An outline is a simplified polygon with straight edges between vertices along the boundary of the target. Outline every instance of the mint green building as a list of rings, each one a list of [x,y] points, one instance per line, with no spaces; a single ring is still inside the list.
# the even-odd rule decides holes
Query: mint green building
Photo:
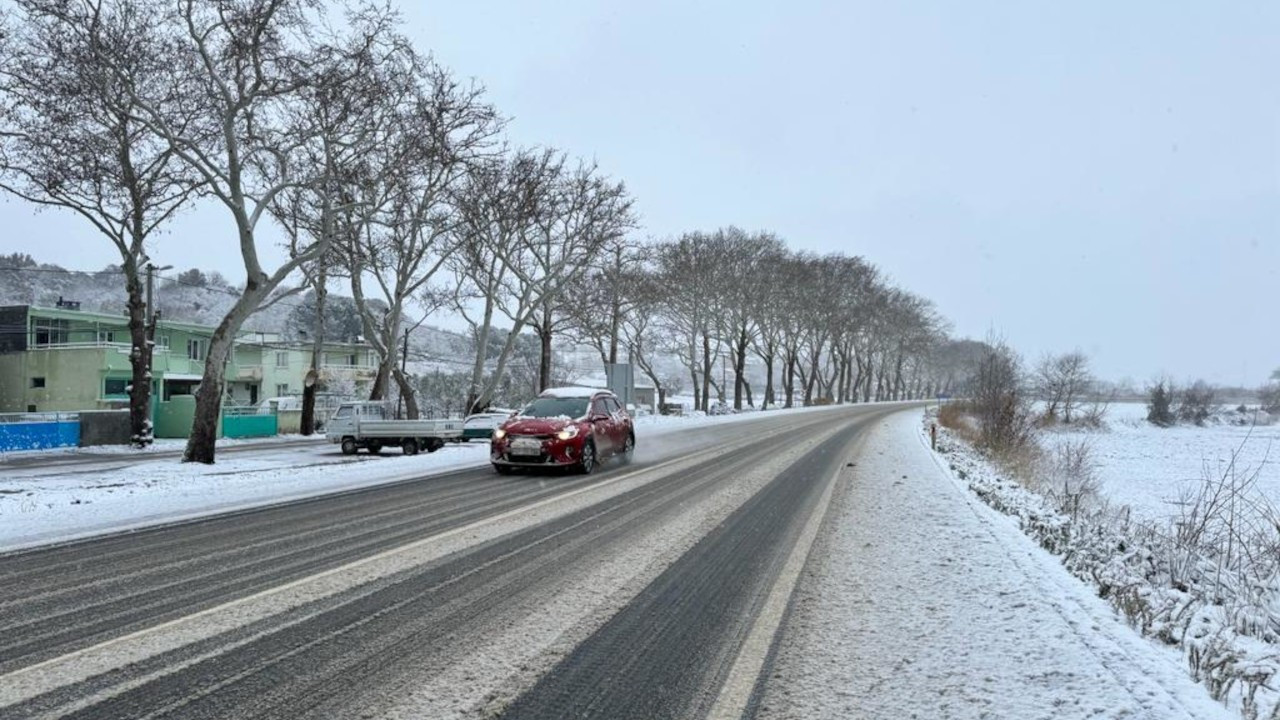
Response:
[[[131,379],[130,341],[126,317],[67,308],[0,306],[0,412],[67,412],[128,407],[127,389]],[[200,383],[213,327],[163,320],[157,326],[152,367],[153,415],[157,437],[185,437],[189,432],[195,392]],[[230,408],[258,407],[265,399],[300,395],[311,363],[312,344],[285,340],[276,335],[247,331],[238,338],[225,372],[224,405]],[[329,343],[323,350],[320,381],[357,397],[366,392],[376,373],[377,354],[363,343]]]

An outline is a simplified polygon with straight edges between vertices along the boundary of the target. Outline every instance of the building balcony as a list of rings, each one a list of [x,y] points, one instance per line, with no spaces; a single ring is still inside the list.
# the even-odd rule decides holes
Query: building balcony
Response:
[[[262,382],[264,375],[264,369],[262,365],[236,365],[234,368],[234,373],[229,373],[229,379],[238,382]]]

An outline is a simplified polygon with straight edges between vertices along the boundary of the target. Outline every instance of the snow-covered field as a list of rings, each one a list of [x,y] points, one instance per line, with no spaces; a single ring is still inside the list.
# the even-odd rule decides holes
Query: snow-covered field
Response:
[[[54,450],[47,456],[58,464],[47,466],[0,467],[0,551],[185,519],[407,479],[463,467],[484,465],[488,461],[487,443],[451,444],[436,453],[407,457],[392,449],[375,458],[365,453],[344,457],[334,444],[320,443],[298,447],[272,447],[279,442],[267,441],[258,449],[223,454],[216,465],[184,464],[171,457],[155,457],[146,451],[138,458],[124,458],[116,448],[83,462],[64,464],[72,455]],[[674,417],[652,416],[637,418],[637,460],[654,459],[680,450],[692,441],[680,435],[686,429],[744,422],[763,417],[762,412],[710,417],[698,414]],[[823,412],[821,408],[769,412]]]
[[[1140,403],[1117,403],[1109,409],[1106,420],[1108,427],[1103,431],[1055,431],[1045,433],[1045,445],[1049,448],[1067,441],[1088,440],[1098,469],[1102,492],[1109,501],[1129,506],[1138,518],[1161,520],[1178,513],[1178,501],[1184,491],[1199,483],[1206,469],[1220,477],[1227,471],[1234,453],[1238,452],[1236,471],[1246,475],[1258,472],[1258,490],[1280,506],[1280,425],[1251,427],[1221,424],[1199,427],[1184,425],[1162,429],[1146,422],[1146,406]]]

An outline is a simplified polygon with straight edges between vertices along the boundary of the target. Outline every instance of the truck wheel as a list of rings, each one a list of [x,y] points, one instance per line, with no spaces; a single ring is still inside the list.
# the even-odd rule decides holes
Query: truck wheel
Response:
[[[345,455],[355,455],[359,447],[353,438],[347,437],[342,439],[341,444],[341,452]]]
[[[416,439],[412,438],[407,438],[402,441],[402,450],[405,455],[416,455],[419,451],[419,447]]]
[[[424,448],[429,453],[433,453],[443,448],[445,444],[445,440],[438,438],[429,438],[424,441]]]

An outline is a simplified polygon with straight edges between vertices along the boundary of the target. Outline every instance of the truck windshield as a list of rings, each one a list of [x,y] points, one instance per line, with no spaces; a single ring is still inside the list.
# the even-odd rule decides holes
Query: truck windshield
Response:
[[[564,416],[573,418],[585,416],[589,399],[580,397],[568,398],[542,397],[536,399],[523,410],[520,414],[527,417],[553,417]]]

